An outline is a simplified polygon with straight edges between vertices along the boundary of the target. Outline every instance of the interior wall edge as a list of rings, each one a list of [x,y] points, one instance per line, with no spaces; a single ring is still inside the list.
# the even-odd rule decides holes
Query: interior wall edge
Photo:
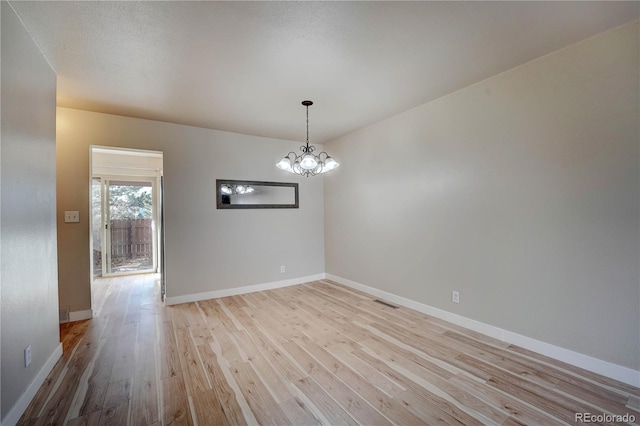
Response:
[[[51,355],[60,344],[58,320],[58,280],[56,235],[56,186],[55,151],[56,76],[18,16],[6,0],[0,3],[1,53],[1,112],[0,117],[1,161],[0,210],[2,258],[0,269],[2,280],[0,295],[0,397],[0,423],[10,426],[12,417],[30,398],[24,394],[35,392],[48,373],[52,362]],[[30,362],[25,362],[27,347],[32,356]]]

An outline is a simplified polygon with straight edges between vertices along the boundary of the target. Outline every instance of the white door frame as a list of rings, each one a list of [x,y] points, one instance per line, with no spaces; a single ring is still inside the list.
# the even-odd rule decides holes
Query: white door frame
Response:
[[[155,204],[154,208],[156,213],[153,215],[154,225],[153,239],[155,239],[154,244],[154,266],[155,272],[160,272],[162,259],[160,257],[160,240],[163,230],[161,229],[160,210],[164,202],[161,198],[160,189],[160,180],[163,173],[161,164],[158,168],[119,166],[106,166],[114,173],[108,172],[102,166],[103,172],[101,173],[94,168],[94,152],[101,151],[112,151],[124,153],[128,152],[135,155],[163,157],[163,151],[128,148],[111,146],[89,145],[89,164],[90,168],[89,179],[89,197],[90,203],[89,207],[91,212],[92,206],[92,193],[93,189],[92,182],[93,178],[99,178],[103,186],[103,176],[112,178],[113,180],[117,179],[124,180],[124,175],[132,177],[136,180],[152,179],[155,184],[153,197]],[[93,261],[93,227],[92,220],[89,220],[89,240],[90,276],[92,281],[94,276]],[[104,214],[104,210],[101,213],[101,228],[104,228],[105,221]],[[105,191],[103,190],[101,196],[105,197]],[[100,246],[104,247],[104,238]],[[103,260],[105,256],[105,252],[103,250]],[[104,276],[105,269],[103,269],[102,276]]]

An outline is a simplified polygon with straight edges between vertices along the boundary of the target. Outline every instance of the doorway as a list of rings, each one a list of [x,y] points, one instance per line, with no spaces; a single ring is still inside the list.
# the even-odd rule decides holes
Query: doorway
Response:
[[[93,278],[159,272],[161,268],[162,235],[161,220],[162,195],[160,182],[162,175],[162,152],[97,147],[91,146],[91,215],[92,221],[91,244],[91,264]]]

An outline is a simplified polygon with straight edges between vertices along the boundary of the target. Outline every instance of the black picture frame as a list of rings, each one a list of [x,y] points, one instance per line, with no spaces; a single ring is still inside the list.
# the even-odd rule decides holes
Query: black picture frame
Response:
[[[299,192],[298,183],[282,182],[255,181],[223,179],[216,179],[216,201],[217,209],[250,209],[293,208],[299,208]],[[294,188],[295,200],[293,204],[231,204],[229,197],[222,193],[221,189],[223,185],[228,185],[232,186],[236,185],[253,186],[289,187]]]

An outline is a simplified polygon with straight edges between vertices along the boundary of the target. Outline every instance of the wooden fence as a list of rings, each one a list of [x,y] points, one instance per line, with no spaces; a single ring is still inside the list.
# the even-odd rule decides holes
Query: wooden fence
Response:
[[[153,255],[153,236],[152,219],[122,219],[118,220],[111,220],[110,228],[111,242],[111,259],[112,265],[116,265],[139,260],[151,260]]]

